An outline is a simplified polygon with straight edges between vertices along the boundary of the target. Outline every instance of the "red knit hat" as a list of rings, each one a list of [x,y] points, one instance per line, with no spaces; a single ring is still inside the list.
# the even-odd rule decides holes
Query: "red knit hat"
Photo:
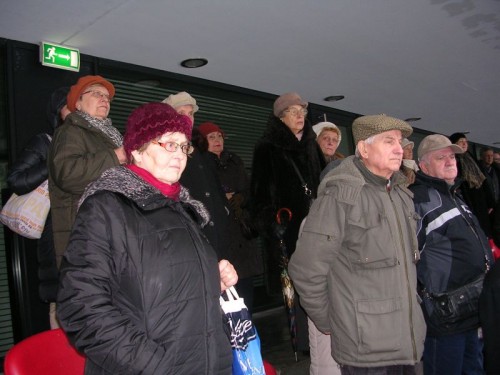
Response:
[[[192,123],[188,116],[178,114],[169,104],[154,102],[144,104],[134,110],[128,118],[123,143],[125,151],[130,160],[131,151],[137,150],[147,143],[161,136],[166,133],[173,132],[178,132],[183,133],[189,141],[191,139]]]
[[[67,96],[67,106],[70,111],[73,112],[76,110],[76,103],[86,88],[93,85],[101,85],[105,87],[108,91],[111,99],[115,96],[115,89],[112,83],[111,83],[102,77],[97,75],[88,75],[86,76],[80,77],[76,84],[71,87],[69,92]]]
[[[201,124],[200,124],[198,128],[201,134],[206,138],[208,135],[209,134],[213,132],[220,132],[224,138],[224,133],[220,128],[219,126],[211,122],[206,122]]]

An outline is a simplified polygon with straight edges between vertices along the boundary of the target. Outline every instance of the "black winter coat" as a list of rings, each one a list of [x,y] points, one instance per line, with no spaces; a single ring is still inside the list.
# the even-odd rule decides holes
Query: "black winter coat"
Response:
[[[274,238],[273,228],[277,210],[284,207],[289,208],[292,213],[292,218],[285,231],[285,241],[290,256],[294,251],[300,225],[309,210],[310,199],[305,193],[300,179],[292,164],[291,159],[295,163],[303,179],[312,193],[311,199],[316,197],[320,174],[325,165],[321,150],[316,141],[316,135],[307,120],[305,124],[302,137],[300,141],[280,119],[271,114],[265,133],[255,146],[253,160],[251,184],[251,199],[253,212],[262,234],[268,238]]]
[[[210,220],[207,225],[201,229],[215,250],[219,259],[230,259],[229,246],[229,237],[227,229],[229,225],[229,210],[226,206],[227,200],[223,191],[214,166],[207,152],[202,152],[197,147],[188,160],[184,171],[180,180],[181,185],[187,188],[191,196],[195,199],[202,202],[210,214]]]
[[[14,162],[7,178],[7,182],[12,191],[19,195],[27,194],[36,188],[44,181],[48,179],[47,156],[51,141],[47,134],[41,133],[32,138]],[[41,237],[37,243],[39,294],[41,300],[47,302],[52,302],[56,301],[58,282],[58,275],[52,231],[52,219],[49,212]]]
[[[471,187],[467,181],[463,180],[460,184],[460,192],[465,202],[477,218],[481,226],[487,237],[492,237],[491,219],[488,211],[495,206],[493,193],[486,179],[479,188]],[[458,178],[462,178],[462,158],[460,154],[457,157]]]
[[[484,364],[486,375],[496,375],[500,374],[500,356],[497,354],[500,347],[500,319],[499,315],[500,307],[500,265],[497,261],[485,278],[482,292],[479,303],[479,312],[483,335],[484,343]]]
[[[316,141],[316,135],[306,120],[300,141],[278,117],[271,115],[265,133],[255,146],[251,182],[251,210],[260,232],[263,236],[267,256],[268,290],[273,294],[281,294],[281,283],[280,279],[281,269],[281,247],[277,237],[282,237],[289,256],[295,251],[300,225],[308,213],[311,200],[316,197],[320,174],[325,165],[324,157],[319,146]],[[297,350],[309,350],[308,333],[308,327],[305,312],[300,308],[296,310],[297,344]],[[288,208],[292,214],[291,221],[282,228],[276,226],[276,213],[281,208]],[[311,192],[310,196],[306,196],[301,177]],[[292,159],[300,174],[300,178],[292,163]],[[300,305],[298,296],[295,302]]]
[[[232,355],[229,340],[223,329],[222,315],[219,303],[220,279],[216,255],[190,214],[206,223],[209,216],[201,203],[192,199],[186,189],[181,190],[180,203],[166,197],[126,167],[115,167],[107,171],[96,181],[89,186],[84,194],[61,267],[61,278],[58,299],[58,316],[64,329],[77,348],[87,356],[85,374],[231,374]]]
[[[236,270],[240,279],[258,275],[263,273],[263,263],[261,251],[254,238],[252,238],[254,226],[250,218],[250,214],[248,210],[249,191],[250,183],[243,161],[239,156],[229,151],[224,150],[219,157],[212,153],[208,153],[214,163],[222,188],[225,193],[234,193],[233,197],[229,200],[228,205],[230,209],[228,234],[230,238],[230,250],[227,259],[232,263]]]
[[[493,239],[495,243],[499,248],[500,246],[500,200],[498,201],[496,205],[493,214],[493,222],[492,227]]]

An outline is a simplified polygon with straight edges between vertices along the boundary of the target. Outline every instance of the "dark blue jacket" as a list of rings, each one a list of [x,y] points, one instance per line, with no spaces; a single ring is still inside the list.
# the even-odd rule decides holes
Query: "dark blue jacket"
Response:
[[[457,193],[459,182],[450,187],[444,180],[428,176],[419,171],[416,176],[416,181],[410,188],[414,194],[415,210],[421,217],[417,224],[417,234],[421,259],[417,265],[417,275],[420,288],[430,293],[438,293],[452,290],[462,286],[475,279],[486,270],[486,263],[493,264],[492,256],[487,239],[476,218],[461,198]],[[477,316],[445,326],[434,319],[430,302],[424,297],[423,309],[428,328],[428,335],[435,336],[462,332],[479,327],[479,321]]]

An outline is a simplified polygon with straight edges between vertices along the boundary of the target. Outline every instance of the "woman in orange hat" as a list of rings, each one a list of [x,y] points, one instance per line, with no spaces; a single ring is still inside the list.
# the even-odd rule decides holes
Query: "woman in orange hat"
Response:
[[[71,87],[67,97],[67,107],[71,112],[66,118],[63,124],[56,129],[48,156],[49,179],[49,189],[53,227],[54,242],[57,265],[59,266],[68,241],[70,231],[76,216],[78,202],[88,184],[98,178],[106,169],[125,163],[127,159],[122,144],[122,136],[108,117],[111,102],[115,93],[114,85],[101,76],[87,75],[79,79],[76,84]]]

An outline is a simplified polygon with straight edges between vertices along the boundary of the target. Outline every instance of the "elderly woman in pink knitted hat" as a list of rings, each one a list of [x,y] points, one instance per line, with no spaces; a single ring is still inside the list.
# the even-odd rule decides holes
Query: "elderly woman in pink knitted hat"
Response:
[[[169,373],[204,374],[231,374],[232,354],[229,340],[224,332],[219,303],[221,291],[237,283],[237,276],[233,266],[226,260],[217,261],[216,253],[201,233],[200,226],[208,224],[209,216],[203,205],[194,199],[178,182],[193,148],[190,142],[192,125],[188,117],[177,113],[172,107],[163,103],[148,103],[134,110],[129,117],[123,144],[131,164],[110,168],[97,180],[88,186],[83,196],[63,262],[58,302],[58,315],[62,326],[73,344],[87,356],[86,374],[165,374]]]

